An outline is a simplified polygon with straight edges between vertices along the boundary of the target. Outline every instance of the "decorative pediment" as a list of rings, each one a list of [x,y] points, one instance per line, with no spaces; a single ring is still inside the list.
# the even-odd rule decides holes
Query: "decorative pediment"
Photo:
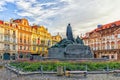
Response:
[[[29,26],[29,23],[27,19],[24,18],[20,20],[22,20],[22,25],[27,26]]]
[[[94,32],[90,34],[91,39],[92,38],[101,37],[100,33],[96,32]]]

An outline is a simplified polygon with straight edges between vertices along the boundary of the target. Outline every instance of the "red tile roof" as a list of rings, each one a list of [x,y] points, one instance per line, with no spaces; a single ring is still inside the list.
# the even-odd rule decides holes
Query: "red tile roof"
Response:
[[[118,26],[120,25],[120,20],[118,21],[117,21],[107,24],[100,26],[102,27],[97,28],[90,32],[90,33],[95,31],[99,31],[105,29]]]
[[[21,21],[21,19],[15,19],[17,20],[13,20],[13,22],[20,23]]]
[[[0,24],[3,24],[5,22],[1,20],[0,19]]]
[[[35,25],[31,27],[37,29],[38,27],[38,25]]]
[[[89,32],[86,33],[90,34],[94,32],[106,29],[113,27],[115,27],[120,26],[120,20],[118,21],[117,21],[103,25],[100,27],[93,30]],[[89,37],[85,36],[83,37],[81,38],[84,39],[88,38]]]

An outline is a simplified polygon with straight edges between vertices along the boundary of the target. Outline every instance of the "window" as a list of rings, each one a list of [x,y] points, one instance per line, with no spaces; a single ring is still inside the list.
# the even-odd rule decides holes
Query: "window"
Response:
[[[26,50],[26,46],[24,46],[24,50]]]
[[[45,41],[43,40],[41,40],[41,44],[45,44]]]
[[[4,46],[5,50],[7,48],[5,43]]]
[[[33,44],[36,44],[36,39],[34,39],[33,42]]]
[[[114,55],[112,55],[111,58],[114,59]]]
[[[109,36],[107,36],[107,40],[109,40]]]
[[[111,37],[112,41],[114,39],[114,35],[112,35]]]
[[[102,49],[104,50],[105,48],[103,45]]]
[[[26,39],[24,39],[24,43],[26,43]]]
[[[118,44],[118,49],[120,49],[120,44]]]
[[[44,51],[44,48],[42,48],[42,51]]]
[[[107,49],[110,49],[110,47],[108,43],[107,45]]]
[[[28,31],[28,28],[26,28],[26,31]]]
[[[22,43],[22,38],[20,38],[20,43]]]
[[[5,35],[4,38],[5,41],[7,41],[7,35]]]
[[[10,30],[8,30],[8,34],[10,34]]]
[[[20,46],[20,50],[22,50],[22,46]]]
[[[40,47],[39,46],[38,51],[40,51]]]
[[[112,44],[111,49],[114,49],[114,45],[113,46]]]
[[[118,34],[118,38],[120,38],[120,34]]]
[[[29,51],[29,46],[28,49]]]
[[[14,37],[13,39],[13,43],[16,43],[16,39]]]
[[[16,46],[14,44],[13,46],[13,50],[16,50]]]
[[[10,41],[10,36],[8,36],[8,41]]]
[[[13,35],[15,35],[15,31],[13,31]]]
[[[36,47],[33,47],[33,51],[37,50],[36,49]]]
[[[2,41],[3,37],[1,34],[1,39]]]
[[[10,49],[10,45],[8,43],[7,48],[9,51]]]
[[[28,45],[30,42],[28,37],[28,39]]]

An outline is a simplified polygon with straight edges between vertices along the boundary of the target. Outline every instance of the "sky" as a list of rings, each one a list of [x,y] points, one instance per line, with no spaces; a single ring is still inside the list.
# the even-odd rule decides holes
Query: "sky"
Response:
[[[30,25],[36,24],[45,26],[52,35],[56,35],[59,32],[63,38],[66,34],[66,28],[69,22],[71,24],[74,36],[80,35],[90,31],[98,27],[96,26],[98,25],[102,25],[116,21],[120,20],[120,0],[0,0],[0,19],[5,21],[9,21],[11,18],[16,19],[27,18],[29,22]]]

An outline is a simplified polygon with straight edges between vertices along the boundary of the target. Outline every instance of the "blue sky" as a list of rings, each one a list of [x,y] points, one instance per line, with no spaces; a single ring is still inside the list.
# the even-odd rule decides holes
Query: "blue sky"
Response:
[[[97,0],[1,0],[0,3],[0,19],[5,21],[9,21],[11,18],[15,19],[22,18],[26,18],[29,20],[29,24],[31,25],[35,23],[36,24],[43,25],[48,28],[49,32],[53,34],[57,34],[58,32],[63,36],[64,36],[66,31],[66,27],[68,23],[71,23],[72,28],[75,36],[82,34],[80,33],[85,33],[90,31],[97,27],[98,24],[104,24],[120,20],[120,4],[119,6],[120,0],[103,0],[105,1]]]

